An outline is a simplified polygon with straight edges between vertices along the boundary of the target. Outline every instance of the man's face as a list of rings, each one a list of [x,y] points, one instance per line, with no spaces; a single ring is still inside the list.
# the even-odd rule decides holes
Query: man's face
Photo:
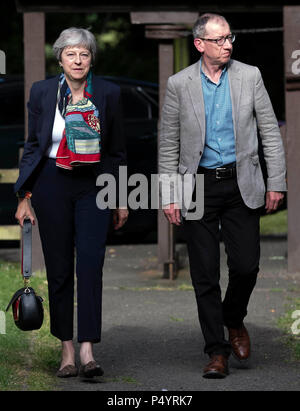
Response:
[[[204,61],[212,65],[222,66],[228,62],[231,56],[233,47],[229,40],[226,40],[224,44],[220,46],[215,42],[200,39],[196,38],[194,41],[194,44],[198,51],[202,52],[202,57]],[[222,37],[225,37],[231,34],[230,28],[228,24],[221,20],[213,20],[207,22],[206,27],[206,32],[204,36],[205,39],[218,39]]]

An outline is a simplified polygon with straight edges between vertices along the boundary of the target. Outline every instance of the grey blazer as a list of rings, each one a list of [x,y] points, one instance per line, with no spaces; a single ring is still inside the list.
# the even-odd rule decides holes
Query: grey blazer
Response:
[[[265,191],[286,191],[286,171],[284,150],[280,132],[270,99],[264,85],[261,74],[258,68],[231,59],[228,64],[228,74],[231,94],[236,151],[237,180],[242,197],[247,206],[253,209],[263,206],[265,199]],[[204,149],[205,141],[205,112],[200,73],[200,61],[175,74],[168,79],[164,103],[160,119],[159,132],[160,139],[159,148],[159,171],[161,180],[170,175],[185,175],[186,173],[195,174]],[[268,175],[266,188],[264,182],[258,155],[258,149],[257,126],[261,137]],[[163,187],[161,193],[163,205],[170,203],[170,197]],[[174,186],[171,192],[171,202],[176,202],[178,198],[178,187]],[[189,205],[185,204],[182,208],[182,214],[185,216]]]

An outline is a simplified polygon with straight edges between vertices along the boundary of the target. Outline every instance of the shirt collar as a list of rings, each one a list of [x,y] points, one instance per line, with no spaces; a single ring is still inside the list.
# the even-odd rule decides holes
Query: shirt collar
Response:
[[[202,56],[200,59],[200,73],[205,80],[210,82],[214,84],[216,84],[217,83],[213,83],[210,79],[204,72],[202,68]],[[222,82],[222,81],[227,71],[227,65],[226,63],[223,69],[220,77],[218,85],[219,84]]]

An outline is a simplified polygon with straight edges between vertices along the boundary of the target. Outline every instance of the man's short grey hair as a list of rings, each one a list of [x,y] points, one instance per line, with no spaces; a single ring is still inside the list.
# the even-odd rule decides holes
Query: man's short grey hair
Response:
[[[96,40],[93,34],[89,30],[81,28],[72,27],[62,31],[53,46],[53,51],[56,58],[60,61],[61,59],[61,54],[64,48],[72,46],[82,46],[88,49],[91,53],[92,57],[92,61],[94,62],[97,50],[97,45]]]
[[[206,25],[208,21],[222,21],[222,23],[226,23],[229,24],[225,18],[224,16],[216,14],[211,13],[207,13],[200,16],[195,23],[193,27],[193,33],[194,39],[197,38],[201,38],[205,37],[206,33]]]

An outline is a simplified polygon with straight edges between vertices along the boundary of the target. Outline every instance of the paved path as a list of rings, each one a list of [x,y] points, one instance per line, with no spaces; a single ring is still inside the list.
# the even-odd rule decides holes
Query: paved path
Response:
[[[293,363],[289,350],[282,340],[282,334],[275,322],[285,311],[289,296],[295,297],[296,277],[286,273],[286,241],[262,242],[261,270],[255,291],[252,296],[246,323],[253,342],[252,360],[246,370],[230,359],[230,376],[223,380],[209,380],[202,378],[202,370],[208,359],[203,352],[203,340],[198,321],[194,294],[189,277],[185,246],[180,244],[183,266],[176,281],[164,280],[156,269],[156,245],[108,246],[105,267],[103,301],[103,334],[101,343],[95,346],[96,359],[101,363],[105,371],[104,376],[89,383],[79,378],[59,381],[58,390],[93,391],[150,391],[155,390],[182,391],[186,390],[199,391],[247,390],[251,391],[262,390],[300,390],[300,364]],[[222,246],[222,291],[227,286],[226,262]]]
[[[277,319],[285,312],[289,297],[296,297],[297,276],[288,275],[286,269],[286,241],[262,241],[261,269],[255,290],[251,298],[246,323],[252,340],[253,350],[251,362],[246,370],[230,359],[230,375],[224,380],[209,380],[202,378],[202,370],[209,358],[202,352],[204,344],[197,317],[196,303],[189,276],[185,245],[179,245],[182,265],[177,281],[164,280],[156,269],[156,245],[108,246],[104,274],[103,309],[103,331],[101,344],[95,345],[95,356],[105,370],[105,376],[88,382],[78,378],[58,380],[57,389],[67,391],[216,391],[230,390],[265,391],[277,390],[288,391],[300,389],[300,364],[293,362],[288,347],[283,343],[282,334],[276,324]],[[223,293],[227,285],[226,260],[222,246],[222,274],[221,283]],[[0,257],[18,261],[19,255],[15,250],[0,250]]]

